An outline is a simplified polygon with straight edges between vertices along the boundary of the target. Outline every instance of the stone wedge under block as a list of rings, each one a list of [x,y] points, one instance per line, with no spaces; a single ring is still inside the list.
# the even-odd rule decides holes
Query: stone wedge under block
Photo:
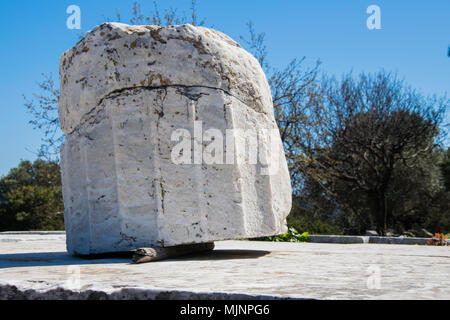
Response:
[[[59,103],[60,122],[66,138],[61,154],[61,162],[68,252],[81,255],[126,251],[142,247],[169,246],[272,235],[286,232],[286,219],[291,207],[291,185],[283,148],[274,116],[270,92],[265,76],[256,59],[223,34],[211,29],[186,25],[166,27],[146,26],[129,26],[113,22],[97,27],[60,59],[61,95]]]

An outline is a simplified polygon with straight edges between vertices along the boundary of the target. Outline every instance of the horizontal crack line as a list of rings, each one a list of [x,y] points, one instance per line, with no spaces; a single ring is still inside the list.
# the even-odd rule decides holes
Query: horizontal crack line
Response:
[[[243,101],[239,98],[235,96],[228,91],[224,89],[216,87],[196,85],[186,85],[172,84],[170,85],[166,85],[153,87],[149,86],[138,86],[116,89],[103,96],[99,101],[97,105],[98,107],[102,104],[104,100],[109,99],[115,97],[119,95],[123,92],[133,90],[140,89],[152,91],[150,90],[156,90],[172,88],[183,88],[187,89],[194,88],[202,88],[222,91],[224,93],[238,100],[247,106],[247,103]]]
[[[248,104],[226,90],[221,88],[208,86],[194,85],[190,85],[170,84],[172,85],[154,86],[156,87],[145,86],[141,86],[127,87],[113,90],[105,95],[98,101],[97,105],[83,116],[80,122],[74,129],[67,133],[67,135],[71,134],[77,131],[80,127],[98,114],[104,108],[99,108],[105,100],[113,98],[120,96],[124,92],[134,90],[148,90],[148,91],[165,89],[172,88],[185,88],[183,89],[200,88],[218,90],[236,99],[242,103],[247,107],[250,108],[256,112],[263,114],[267,116],[267,114],[250,107]],[[191,97],[188,96],[189,99],[196,100]]]

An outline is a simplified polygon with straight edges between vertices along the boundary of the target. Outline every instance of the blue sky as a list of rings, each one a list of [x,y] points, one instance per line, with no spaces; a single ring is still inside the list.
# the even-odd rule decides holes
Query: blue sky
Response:
[[[239,42],[239,35],[247,35],[246,22],[251,20],[257,31],[266,33],[266,40],[271,64],[276,67],[284,67],[292,58],[306,56],[306,64],[312,65],[319,58],[322,62],[322,70],[329,74],[340,76],[343,72],[373,72],[382,69],[396,72],[411,85],[426,94],[450,94],[450,58],[445,56],[450,42],[450,0],[417,1],[413,0],[380,1],[350,0],[345,1],[329,0],[281,0],[277,1],[255,0],[197,0],[198,16],[205,17],[207,24],[229,35]],[[25,109],[22,95],[31,96],[38,91],[37,82],[42,79],[41,73],[52,74],[57,81],[59,56],[80,39],[80,35],[109,18],[114,22],[117,12],[121,12],[122,22],[129,22],[133,0],[18,0],[14,1],[2,1],[0,12],[2,49],[0,53],[0,66],[2,74],[0,78],[0,176],[5,174],[22,159],[35,160],[35,152],[41,143],[42,133],[33,129],[27,122],[32,119]],[[81,30],[69,30],[66,26],[66,8],[73,4],[81,8]],[[368,15],[365,11],[369,5],[378,5],[381,10],[381,30],[370,30],[365,26]],[[189,11],[190,0],[159,0],[160,11],[170,6]],[[141,0],[143,14],[152,10],[153,1]]]

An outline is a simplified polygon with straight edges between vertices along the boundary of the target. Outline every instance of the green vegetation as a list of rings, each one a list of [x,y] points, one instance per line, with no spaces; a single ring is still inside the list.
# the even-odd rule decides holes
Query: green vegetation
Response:
[[[37,160],[33,163],[26,161],[22,161],[17,168],[10,169],[10,173],[0,179],[0,231],[50,230],[64,230],[62,192],[59,165],[53,162],[48,162],[41,160]]]
[[[295,229],[296,228],[290,227],[287,233],[280,235],[275,236],[261,237],[252,239],[252,240],[259,241],[264,241],[283,242],[308,242],[311,240],[308,238],[308,234],[309,233],[305,232],[301,234]]]
[[[344,229],[338,226],[337,224],[330,221],[319,219],[321,218],[315,218],[312,214],[308,212],[300,215],[295,215],[295,212],[291,212],[287,219],[288,227],[293,228],[296,230],[306,230],[308,234],[335,235],[344,235]]]

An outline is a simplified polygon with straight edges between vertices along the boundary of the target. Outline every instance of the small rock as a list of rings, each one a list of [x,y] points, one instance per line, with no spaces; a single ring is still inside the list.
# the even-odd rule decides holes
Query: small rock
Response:
[[[395,237],[399,235],[394,231],[396,230],[391,229],[387,229],[386,232],[386,236],[391,237]]]
[[[414,232],[416,233],[418,237],[432,238],[435,236],[432,233],[423,228]]]

